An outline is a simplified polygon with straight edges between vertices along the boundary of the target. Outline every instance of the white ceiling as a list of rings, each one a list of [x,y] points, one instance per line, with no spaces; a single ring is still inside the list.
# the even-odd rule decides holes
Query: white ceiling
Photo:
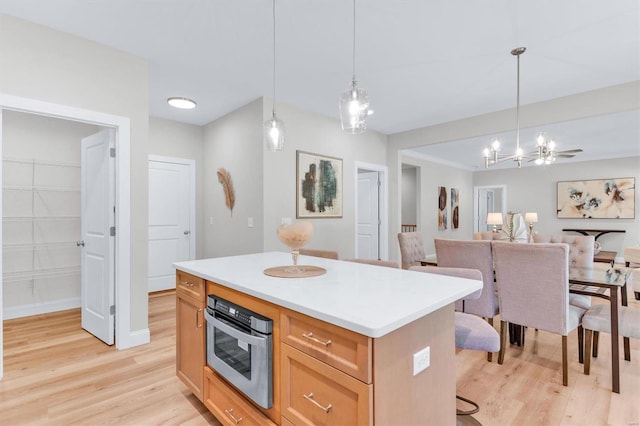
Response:
[[[369,127],[385,134],[393,133],[514,107],[515,101],[515,59],[509,52],[513,47],[526,46],[528,51],[521,57],[521,101],[523,105],[640,79],[640,2],[636,0],[491,0],[357,0],[357,80],[367,90],[375,113],[369,118]],[[202,126],[257,98],[272,96],[272,41],[271,0],[0,0],[0,11],[82,37],[140,56],[149,61],[150,83],[150,115]],[[338,119],[338,95],[349,87],[352,74],[352,3],[347,0],[277,0],[277,100]],[[165,103],[169,96],[185,96],[196,100],[199,108],[189,111],[174,110]],[[585,148],[584,133],[581,139],[557,137],[562,149]]]

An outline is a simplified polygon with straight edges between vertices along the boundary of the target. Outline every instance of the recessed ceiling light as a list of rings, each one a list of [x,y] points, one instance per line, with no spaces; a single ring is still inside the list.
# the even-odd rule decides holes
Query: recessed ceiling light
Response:
[[[171,97],[167,99],[168,104],[176,108],[183,109],[192,109],[196,107],[196,102],[190,99],[182,97]]]

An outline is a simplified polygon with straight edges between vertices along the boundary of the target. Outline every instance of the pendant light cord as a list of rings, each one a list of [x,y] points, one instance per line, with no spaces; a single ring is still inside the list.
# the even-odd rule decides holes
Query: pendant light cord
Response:
[[[276,17],[275,4],[275,0],[272,0],[273,24],[273,76],[272,74],[273,82],[273,97],[272,114],[275,119],[276,87]]]
[[[517,150],[519,150],[520,148],[519,138],[520,134],[519,130],[520,130],[519,112],[520,102],[520,54],[518,54],[517,57],[517,107],[516,111],[517,131],[516,136]]]
[[[356,78],[356,71],[355,73],[356,67],[356,14],[356,0],[353,0],[353,39],[352,37],[353,43],[353,50],[352,48],[353,55],[352,59],[353,63],[353,79],[355,82]]]

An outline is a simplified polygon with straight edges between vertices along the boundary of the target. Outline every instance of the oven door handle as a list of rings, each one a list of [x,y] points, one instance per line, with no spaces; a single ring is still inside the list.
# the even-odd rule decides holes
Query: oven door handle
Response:
[[[264,337],[256,336],[248,334],[244,331],[230,325],[217,319],[216,317],[212,316],[208,312],[204,315],[206,315],[206,320],[210,322],[217,328],[231,336],[239,340],[252,345],[262,346],[266,346],[266,338]]]

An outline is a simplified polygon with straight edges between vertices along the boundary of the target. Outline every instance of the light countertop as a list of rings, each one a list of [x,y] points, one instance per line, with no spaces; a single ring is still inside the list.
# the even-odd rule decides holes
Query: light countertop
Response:
[[[271,267],[292,265],[291,253],[268,252],[255,254],[179,262],[174,264],[175,268],[264,300],[373,338],[378,338],[437,310],[481,288],[482,281],[464,279],[308,256],[300,256],[297,264],[318,266],[327,269],[326,275],[307,278],[278,278],[265,275],[263,270]]]

